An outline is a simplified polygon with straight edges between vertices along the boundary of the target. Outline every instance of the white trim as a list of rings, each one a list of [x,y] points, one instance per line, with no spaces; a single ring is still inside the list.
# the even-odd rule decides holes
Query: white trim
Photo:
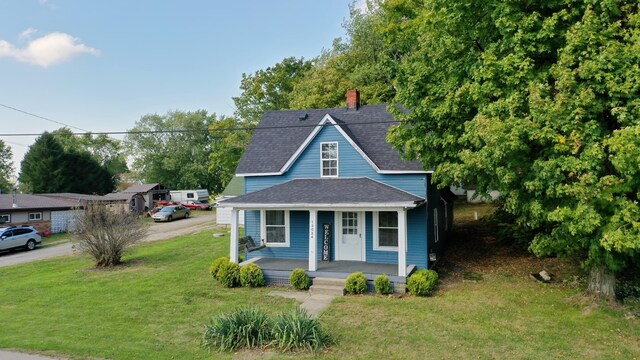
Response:
[[[373,250],[377,251],[381,251],[398,252],[398,246],[379,246],[379,211],[374,211],[372,215],[373,217],[373,227],[372,225],[373,232],[372,236],[373,240]],[[398,241],[400,240],[399,229],[398,230]],[[392,212],[391,210],[387,212]]]
[[[320,177],[323,178],[335,178],[339,177],[339,142],[337,141],[331,141],[329,142],[321,142],[320,145]],[[336,175],[324,175],[324,161],[330,161],[335,159],[323,159],[322,154],[322,146],[325,144],[335,144],[336,148],[336,159],[335,157],[336,165]]]
[[[317,271],[317,257],[316,253],[317,249],[317,210],[310,210],[309,213],[309,252],[308,250],[309,260],[308,267],[309,271]]]
[[[267,247],[290,247],[290,223],[289,219],[290,215],[290,210],[280,209],[269,209],[275,211],[279,210],[284,211],[284,217],[285,239],[285,243],[268,243],[266,233],[266,210],[260,210],[260,232],[261,240],[263,240]]]
[[[0,214],[0,217],[7,217],[7,221],[4,223],[10,223],[11,221],[11,214]]]
[[[346,209],[342,209],[338,210],[334,210],[334,233],[335,249],[334,256],[336,261],[342,260],[341,255],[342,250],[340,246],[342,234],[342,212],[354,212],[358,213],[358,231],[361,238],[361,259],[359,261],[366,262],[366,214],[364,211],[357,211]],[[351,261],[357,261],[359,260],[348,260]]]
[[[32,212],[28,213],[28,221],[39,221],[43,220],[43,212]],[[39,217],[37,218],[33,218],[32,220],[32,215],[39,215]]]
[[[407,251],[407,214],[406,210],[398,211],[398,276],[406,277],[407,275],[406,255]]]
[[[262,173],[237,173],[236,176],[268,176],[281,175],[288,171],[292,165],[316,136],[323,127],[325,127],[327,122],[331,123],[338,131],[372,167],[377,173],[386,174],[405,174],[414,173],[418,174],[425,173],[433,173],[433,170],[423,171],[413,170],[409,171],[397,170],[381,170],[366,154],[344,130],[337,123],[328,113],[323,118],[307,137],[294,153],[278,172]]]
[[[231,225],[230,242],[230,261],[238,264],[238,241],[239,243],[238,234],[239,234],[238,227],[238,210],[233,208],[231,210],[231,221],[230,227]]]
[[[230,207],[245,210],[268,209],[302,210],[306,211],[310,209],[315,209],[323,211],[336,211],[337,208],[342,209],[349,209],[347,211],[351,211],[351,209],[358,209],[358,211],[374,211],[377,209],[382,209],[415,208],[420,204],[416,204],[413,202],[398,202],[396,203],[345,203],[333,204],[329,203],[321,204],[308,203],[294,204],[280,204],[276,203],[272,204],[242,203],[234,203],[227,206],[219,203],[218,207]]]

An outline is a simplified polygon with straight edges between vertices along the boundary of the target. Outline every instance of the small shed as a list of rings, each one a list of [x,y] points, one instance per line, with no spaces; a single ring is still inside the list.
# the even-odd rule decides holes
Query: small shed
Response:
[[[216,203],[217,202],[235,197],[240,196],[245,194],[245,186],[244,177],[240,177],[234,176],[220,196],[216,199]],[[231,209],[229,208],[216,207],[216,224],[229,225],[231,224]],[[244,225],[244,211],[239,211],[239,224]]]
[[[110,207],[115,207],[120,206],[126,209],[130,209],[136,213],[141,214],[144,212],[146,204],[144,196],[142,193],[110,193],[103,196],[101,200],[108,202]]]
[[[142,194],[145,204],[142,208],[144,209],[144,206],[151,208],[153,207],[155,202],[160,201],[170,201],[170,192],[169,188],[157,183],[152,184],[139,184],[133,185],[120,193],[137,194]]]

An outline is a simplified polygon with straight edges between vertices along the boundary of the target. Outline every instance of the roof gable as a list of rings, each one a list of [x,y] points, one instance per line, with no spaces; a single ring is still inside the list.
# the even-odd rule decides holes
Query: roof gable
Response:
[[[386,105],[362,106],[359,110],[342,108],[328,109],[298,110],[266,111],[235,172],[240,176],[253,176],[280,175],[285,173],[324,126],[334,126],[369,163],[378,173],[420,173],[425,172],[418,161],[403,161],[400,155],[386,140],[387,133],[394,120]]]

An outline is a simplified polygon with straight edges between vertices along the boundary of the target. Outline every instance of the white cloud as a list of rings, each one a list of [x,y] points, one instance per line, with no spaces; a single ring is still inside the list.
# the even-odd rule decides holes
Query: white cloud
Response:
[[[31,38],[31,35],[35,34],[37,31],[37,29],[31,27],[27,29],[20,33],[19,38],[20,40],[29,39]]]
[[[84,54],[88,54],[96,56],[100,55],[100,51],[82,44],[79,39],[65,33],[57,32],[53,32],[31,41],[24,48],[19,48],[12,44],[4,40],[0,40],[0,57],[10,57],[22,62],[34,64],[45,68],[68,60],[78,55]],[[36,31],[31,28],[24,31],[21,35],[25,34],[30,35]]]

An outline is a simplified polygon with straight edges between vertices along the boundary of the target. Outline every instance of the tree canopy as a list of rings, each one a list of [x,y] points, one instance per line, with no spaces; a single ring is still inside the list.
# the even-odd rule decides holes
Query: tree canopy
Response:
[[[529,249],[539,255],[578,255],[592,272],[592,282],[637,260],[640,253],[640,209],[637,204],[640,191],[638,159],[640,140],[640,82],[640,20],[637,1],[579,1],[511,2],[480,0],[466,2],[397,0],[379,4],[388,24],[384,31],[389,42],[415,45],[403,55],[396,80],[397,101],[412,109],[411,115],[397,114],[405,123],[390,132],[389,139],[407,158],[419,159],[427,166],[435,167],[435,177],[441,185],[457,183],[475,184],[479,191],[500,190],[504,199],[503,208],[512,215],[516,225],[534,235]],[[611,297],[613,291],[611,280],[592,289]]]
[[[11,176],[13,175],[12,151],[10,147],[5,144],[4,141],[0,140],[0,192],[7,193],[11,191],[13,187],[11,180]]]
[[[52,193],[65,192],[89,194],[103,194],[111,192],[115,186],[111,174],[87,153],[65,150],[52,133],[45,132],[29,148],[21,164],[21,169],[19,177],[21,190],[33,193]]]

